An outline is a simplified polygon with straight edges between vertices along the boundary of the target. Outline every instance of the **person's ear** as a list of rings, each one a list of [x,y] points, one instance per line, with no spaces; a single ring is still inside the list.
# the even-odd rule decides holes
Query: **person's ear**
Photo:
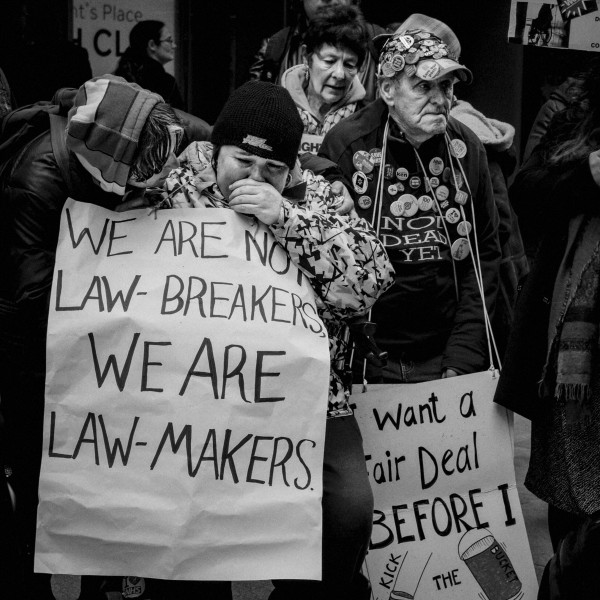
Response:
[[[146,50],[149,55],[155,54],[157,50],[159,45],[152,39],[148,41],[148,42]]]
[[[379,85],[380,95],[384,102],[389,106],[394,106],[394,100],[396,83],[394,79],[385,78],[380,81]]]

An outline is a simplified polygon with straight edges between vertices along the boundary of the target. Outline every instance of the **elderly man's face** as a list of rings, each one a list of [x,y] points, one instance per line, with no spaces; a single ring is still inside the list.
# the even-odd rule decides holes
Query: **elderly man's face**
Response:
[[[227,145],[220,148],[217,160],[216,178],[218,187],[225,198],[229,199],[231,191],[228,186],[238,181],[246,179],[251,179],[255,181],[270,183],[280,194],[284,189],[289,169],[286,164],[280,161],[260,157],[233,145]]]
[[[328,7],[338,5],[350,5],[352,0],[303,0],[303,5],[304,11],[309,22],[313,20],[318,13],[320,11]]]
[[[391,116],[398,124],[410,142],[418,145],[430,138],[445,131],[453,97],[453,88],[455,76],[451,73],[433,81],[426,81],[414,76],[408,77],[405,73],[401,73],[397,78],[383,80],[381,84],[381,96],[389,107]]]

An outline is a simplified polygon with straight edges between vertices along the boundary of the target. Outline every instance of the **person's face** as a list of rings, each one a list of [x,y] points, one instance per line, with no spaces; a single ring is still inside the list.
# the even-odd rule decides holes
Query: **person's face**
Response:
[[[229,185],[244,179],[251,179],[258,182],[266,182],[273,186],[279,193],[283,191],[289,171],[288,165],[280,161],[260,157],[233,145],[221,146],[217,159],[216,178],[218,187],[225,198],[229,199],[230,194]]]
[[[303,6],[306,17],[309,22],[313,20],[319,11],[321,11],[325,8],[332,6],[339,5],[346,5],[346,6],[351,4],[351,0],[303,0]]]
[[[345,95],[352,81],[358,70],[358,57],[353,51],[333,46],[328,44],[324,44],[313,52],[308,59],[310,77],[309,82],[309,92],[319,96],[325,104],[333,104],[341,100]]]
[[[172,35],[166,26],[161,29],[159,41],[155,43],[154,50],[154,58],[163,65],[173,60],[175,56],[175,51],[176,45]]]
[[[397,78],[383,80],[380,87],[381,96],[389,107],[390,113],[410,141],[420,143],[432,137],[445,131],[452,100],[455,77],[452,73],[441,77],[433,81],[426,81],[414,76],[408,77],[405,73],[401,73]]]

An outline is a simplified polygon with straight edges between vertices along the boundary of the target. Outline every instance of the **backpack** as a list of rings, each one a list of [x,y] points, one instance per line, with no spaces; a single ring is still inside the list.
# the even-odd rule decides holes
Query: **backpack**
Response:
[[[66,126],[68,113],[73,104],[77,92],[77,88],[62,88],[56,92],[51,101],[42,101],[21,107],[6,114],[0,121],[0,176],[31,143],[42,135],[50,131],[51,135],[52,149],[64,180],[70,192],[72,189],[70,172],[68,167],[69,161],[69,156],[66,146],[64,132]]]

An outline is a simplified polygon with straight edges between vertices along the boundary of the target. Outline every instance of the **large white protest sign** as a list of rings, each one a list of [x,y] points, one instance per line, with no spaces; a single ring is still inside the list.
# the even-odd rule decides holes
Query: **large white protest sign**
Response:
[[[511,439],[506,411],[492,402],[496,380],[490,372],[419,384],[370,386],[367,394],[355,396],[357,418],[363,435],[368,470],[375,497],[374,528],[364,569],[372,584],[374,600],[536,600],[537,582],[516,487]]]
[[[313,289],[264,225],[226,209],[191,209],[118,213],[70,200],[63,211],[49,315],[44,440],[35,566],[39,572],[118,575],[182,579],[216,579],[319,578],[321,569],[321,514],[323,445],[328,391],[329,355],[327,334],[316,310]]]
[[[512,0],[508,35],[510,42],[545,47],[595,51],[600,51],[600,16],[598,0],[532,0],[526,1]]]

